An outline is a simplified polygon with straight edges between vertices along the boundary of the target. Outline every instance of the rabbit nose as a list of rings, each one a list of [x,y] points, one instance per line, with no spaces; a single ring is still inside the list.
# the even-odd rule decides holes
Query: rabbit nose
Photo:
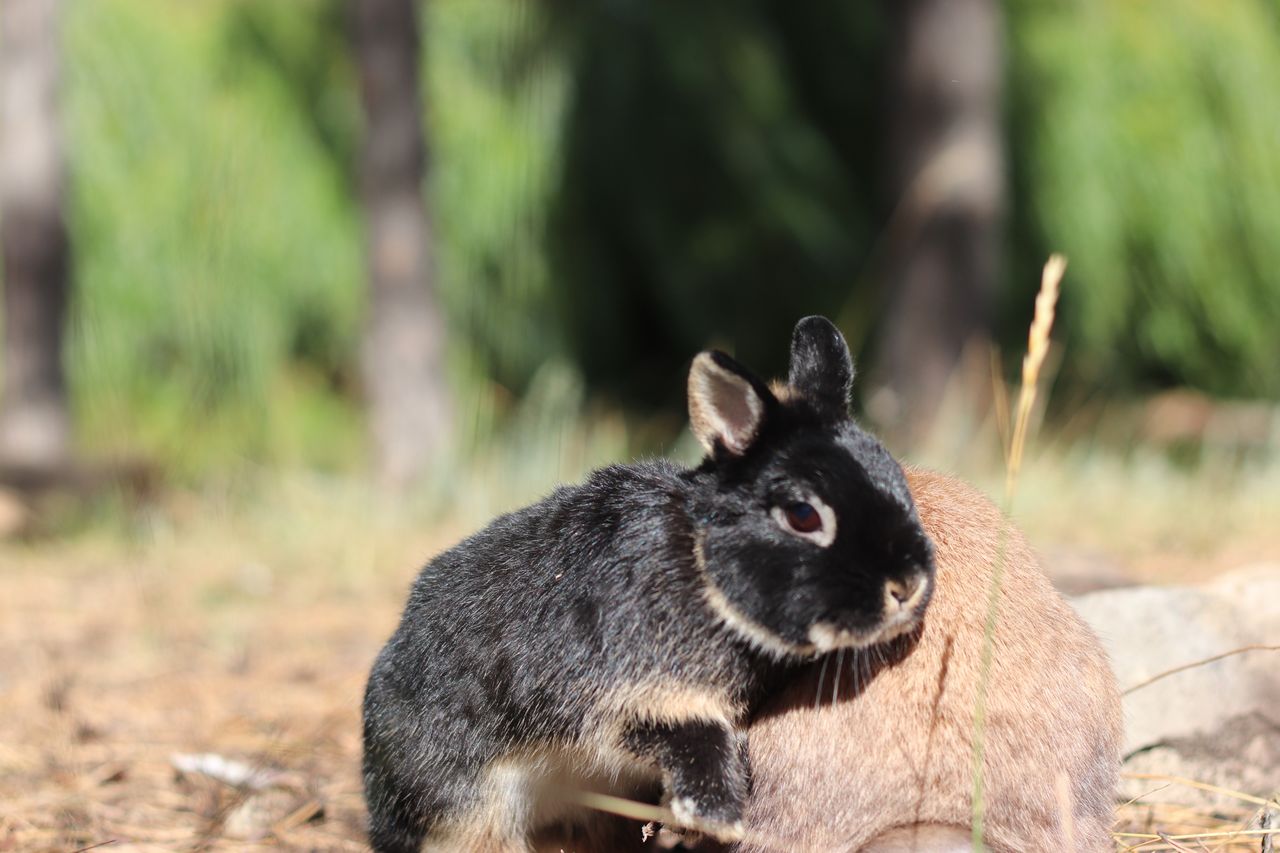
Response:
[[[925,589],[925,576],[923,572],[915,571],[901,579],[890,579],[886,581],[885,592],[886,612],[891,613],[909,609],[918,602]]]

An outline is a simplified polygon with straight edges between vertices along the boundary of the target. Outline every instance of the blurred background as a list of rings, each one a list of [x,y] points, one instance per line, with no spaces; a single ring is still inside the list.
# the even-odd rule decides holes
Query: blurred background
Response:
[[[74,684],[137,684],[162,672],[198,678],[213,714],[271,715],[225,699],[302,672],[329,692],[288,706],[266,727],[277,745],[302,705],[321,717],[348,788],[350,701],[419,563],[466,532],[599,464],[654,455],[697,457],[684,428],[684,371],[697,350],[717,345],[765,373],[783,372],[791,327],[800,315],[823,312],[839,323],[858,356],[857,413],[907,459],[963,474],[999,496],[1007,412],[1044,259],[1055,250],[1069,259],[1034,439],[1014,511],[1064,589],[1197,577],[1280,554],[1280,6],[1273,0],[901,0],[883,3],[595,0],[1,0],[0,5],[0,236],[3,246],[3,384],[0,388],[0,575],[8,586],[7,633],[12,704],[58,712],[30,726],[173,727],[172,742],[192,745],[211,730],[171,719],[195,694],[128,694],[114,712],[65,713]],[[51,838],[99,841],[113,813],[84,804]],[[118,651],[96,681],[81,672],[86,647]],[[49,755],[9,753],[10,771],[43,774]],[[329,814],[358,810],[357,794],[327,793]]]
[[[858,408],[901,451],[970,442],[991,400],[993,345],[1010,377],[1021,353],[1040,266],[1051,249],[1069,256],[1049,422],[1085,436],[1115,421],[1114,441],[1234,442],[1240,451],[1269,448],[1280,381],[1280,103],[1280,10],[1265,0],[1112,4],[1100,2],[702,3],[689,8],[637,2],[213,0],[177,5],[137,0],[7,3],[4,51],[4,397],[0,452],[8,468],[127,461],[184,486],[283,467],[419,483],[510,440],[563,446],[563,430],[604,420],[623,454],[669,449],[683,427],[683,370],[698,349],[721,345],[764,372],[783,370],[790,326],[806,312],[836,317],[859,356]],[[1173,420],[1148,424],[1133,405],[1163,398]],[[940,419],[949,391],[970,405]]]

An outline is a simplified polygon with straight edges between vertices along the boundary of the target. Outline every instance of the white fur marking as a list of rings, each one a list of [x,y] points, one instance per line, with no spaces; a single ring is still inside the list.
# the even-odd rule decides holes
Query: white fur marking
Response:
[[[792,643],[751,619],[736,608],[714,582],[707,570],[703,552],[701,536],[694,543],[695,562],[702,575],[704,583],[704,596],[709,606],[724,624],[767,653],[780,657],[812,655],[815,651],[815,646]]]
[[[671,811],[682,825],[693,826],[698,820],[698,803],[691,798],[685,797],[673,799],[670,805]]]
[[[867,631],[856,631],[842,628],[830,623],[817,623],[810,627],[808,637],[814,648],[820,653],[845,648],[865,648],[887,642],[907,632],[915,626],[916,620],[910,613],[905,612],[894,615],[877,627]]]

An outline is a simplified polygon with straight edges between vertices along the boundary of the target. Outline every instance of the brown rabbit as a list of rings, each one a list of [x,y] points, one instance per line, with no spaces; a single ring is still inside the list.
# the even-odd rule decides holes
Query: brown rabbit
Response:
[[[985,624],[993,570],[1004,565],[986,706],[984,783],[986,846],[1004,853],[1112,850],[1109,834],[1122,733],[1120,696],[1107,660],[1094,634],[1051,586],[1023,537],[982,493],[954,479],[922,470],[906,471],[921,521],[936,545],[936,587],[919,634],[890,648],[863,650],[846,659],[837,682],[832,660],[814,666],[766,707],[749,728],[749,751],[755,785],[745,818],[750,838],[738,850],[968,851],[972,817],[974,712],[983,659]]]

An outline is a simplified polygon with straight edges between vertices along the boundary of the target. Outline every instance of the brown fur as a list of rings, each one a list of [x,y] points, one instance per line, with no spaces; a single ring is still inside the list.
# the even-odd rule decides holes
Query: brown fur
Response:
[[[761,713],[749,732],[755,789],[746,815],[748,829],[785,842],[789,850],[856,850],[888,842],[906,826],[925,824],[967,828],[972,818],[974,709],[981,671],[991,575],[1003,552],[1003,574],[987,704],[985,779],[987,844],[1003,851],[1107,851],[1122,730],[1120,700],[1115,680],[1096,637],[1051,586],[1023,537],[987,498],[963,483],[935,473],[909,469],[908,477],[922,522],[937,546],[936,588],[916,647],[895,663],[868,662],[855,681],[847,664],[836,703],[831,702],[833,674],[828,671],[819,708],[814,708],[821,668],[816,665]],[[1063,827],[1060,790],[1070,792],[1072,818]],[[743,844],[741,850],[766,849]]]
[[[784,404],[790,402],[798,397],[798,392],[790,385],[779,380],[775,380],[768,383],[768,387],[778,401]]]
[[[634,686],[615,689],[604,703],[607,708],[617,708],[615,714],[618,720],[636,720],[679,723],[697,720],[710,720],[730,724],[743,719],[745,713],[741,704],[732,700],[727,694],[693,688],[673,680],[669,682],[646,681]],[[602,729],[607,728],[607,723],[602,723]]]
[[[953,827],[918,824],[910,827],[901,827],[881,835],[862,849],[859,853],[917,853],[922,850],[931,853],[972,853],[971,831]]]

